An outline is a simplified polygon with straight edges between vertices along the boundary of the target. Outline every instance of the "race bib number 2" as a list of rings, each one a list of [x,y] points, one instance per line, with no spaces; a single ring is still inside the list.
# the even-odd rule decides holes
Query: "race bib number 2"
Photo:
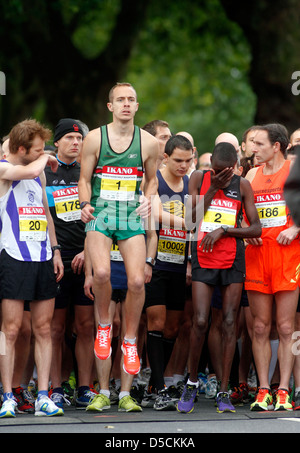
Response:
[[[222,225],[226,225],[234,227],[236,220],[237,211],[237,207],[235,202],[221,199],[213,199],[206,213],[205,213],[201,227],[201,232],[211,232],[218,228]]]
[[[47,220],[45,212],[44,207],[19,207],[19,227],[20,233],[19,237],[20,241],[45,241],[47,236]]]

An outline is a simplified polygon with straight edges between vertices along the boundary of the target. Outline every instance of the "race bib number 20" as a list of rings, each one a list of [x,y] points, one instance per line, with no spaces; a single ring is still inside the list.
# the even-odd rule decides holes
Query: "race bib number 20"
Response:
[[[20,235],[19,237],[20,241],[46,241],[47,225],[47,219],[45,213],[44,207],[19,207],[19,225]]]

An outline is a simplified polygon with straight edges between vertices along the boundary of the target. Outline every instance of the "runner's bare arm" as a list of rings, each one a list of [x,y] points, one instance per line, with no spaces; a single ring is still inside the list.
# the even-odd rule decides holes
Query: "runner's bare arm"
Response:
[[[39,176],[44,170],[45,166],[49,164],[53,170],[56,171],[58,163],[55,157],[45,153],[41,155],[34,161],[26,165],[14,165],[8,162],[0,162],[0,180],[6,180],[13,181],[27,179],[34,179]]]
[[[85,201],[90,202],[91,198],[91,184],[93,172],[98,160],[100,149],[100,129],[94,129],[86,136],[83,143],[82,152],[81,163],[80,178],[78,184],[79,201],[81,203]],[[81,214],[81,218],[84,223],[88,222],[94,218],[93,213],[94,209],[88,203],[82,210]]]
[[[43,192],[43,203],[47,220],[48,226],[49,237],[51,246],[52,247],[58,244],[56,236],[55,228],[52,216],[49,209],[47,196],[45,186],[46,188],[46,180],[44,171],[40,176]],[[56,249],[53,255],[53,260],[54,272],[56,276],[56,281],[59,282],[62,278],[64,274],[64,266],[62,261],[60,251]]]
[[[149,199],[157,193],[157,182],[156,173],[158,153],[158,143],[156,139],[151,135],[145,131],[141,129],[141,139],[142,155],[145,171],[144,175],[143,192],[145,196]]]
[[[198,170],[193,172],[190,178],[189,183],[189,196],[186,207],[185,220],[185,225],[188,230],[193,230],[195,226],[199,224],[203,217],[204,209],[204,199],[200,200],[199,196],[199,192],[201,185],[203,176],[203,172],[200,170]]]

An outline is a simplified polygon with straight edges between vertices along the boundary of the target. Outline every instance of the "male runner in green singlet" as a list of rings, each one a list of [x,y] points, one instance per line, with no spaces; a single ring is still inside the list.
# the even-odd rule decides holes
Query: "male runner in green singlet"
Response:
[[[128,282],[128,288],[125,304],[125,331],[122,345],[124,370],[131,375],[138,374],[140,367],[136,346],[136,335],[144,302],[144,271],[146,259],[145,232],[140,219],[139,193],[140,183],[144,178],[144,198],[150,202],[151,195],[155,195],[157,189],[156,174],[156,164],[158,152],[158,144],[156,139],[148,133],[134,125],[134,117],[138,107],[136,92],[129,83],[116,84],[110,91],[108,107],[113,117],[112,122],[106,126],[92,130],[85,139],[82,152],[80,181],[78,186],[82,212],[81,218],[86,225],[86,248],[90,258],[93,271],[93,290],[95,297],[95,307],[98,312],[96,318],[100,319],[95,344],[95,355],[102,360],[109,358],[111,351],[111,318],[109,312],[111,296],[110,269],[110,252],[112,243],[117,242],[124,261]]]

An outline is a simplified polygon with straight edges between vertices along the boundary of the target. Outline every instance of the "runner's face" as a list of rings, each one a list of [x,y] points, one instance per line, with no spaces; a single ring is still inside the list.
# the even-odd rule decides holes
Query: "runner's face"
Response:
[[[300,143],[300,131],[295,131],[297,132],[294,132],[292,136],[291,145],[299,145]]]
[[[158,126],[156,131],[156,135],[155,136],[159,143],[159,156],[161,159],[162,160],[164,156],[165,146],[167,142],[171,137],[171,132],[169,128],[167,127],[162,126]]]
[[[24,154],[23,158],[24,164],[27,164],[32,162],[36,160],[40,155],[44,154],[44,151],[45,143],[40,136],[36,136],[33,141],[32,144],[31,148]]]
[[[255,135],[253,142],[254,145],[253,150],[256,159],[258,163],[259,164],[263,164],[261,163],[267,162],[274,158],[275,152],[275,143],[273,146],[271,143],[268,136],[268,132],[266,131],[258,131]]]
[[[193,157],[193,150],[182,150],[176,147],[170,157],[165,154],[166,160],[166,165],[168,169],[172,175],[177,177],[181,177],[185,176],[191,164]]]
[[[73,133],[69,133],[65,135],[57,142],[58,150],[57,157],[65,163],[70,163],[74,161],[79,155],[81,151],[82,145],[82,135],[77,132]]]
[[[123,86],[119,86],[114,89],[112,102],[107,103],[108,108],[113,114],[114,118],[124,121],[132,120],[134,117],[139,105],[137,102],[135,90],[131,87]]]
[[[242,147],[246,157],[251,157],[253,153],[254,143],[253,143],[255,135],[256,135],[257,131],[258,130],[253,130],[247,133],[246,142],[242,144],[244,145]]]

